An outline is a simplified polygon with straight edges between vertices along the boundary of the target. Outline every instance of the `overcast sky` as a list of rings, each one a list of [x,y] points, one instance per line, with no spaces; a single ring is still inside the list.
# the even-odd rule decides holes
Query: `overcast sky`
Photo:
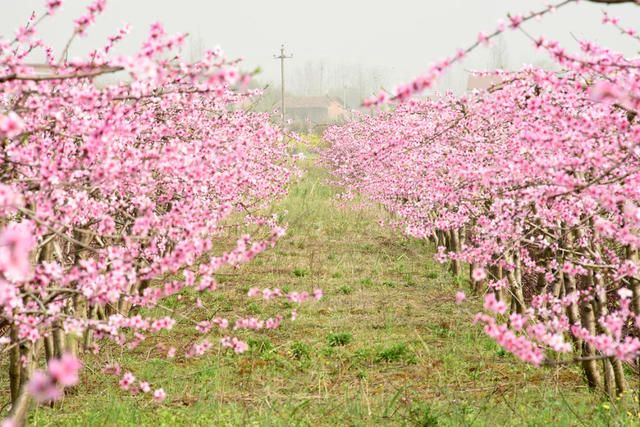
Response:
[[[520,13],[541,8],[546,0],[314,0],[109,0],[106,10],[87,36],[72,45],[69,58],[84,55],[90,46],[102,46],[104,40],[126,21],[133,26],[132,32],[119,49],[120,53],[134,52],[144,38],[151,23],[161,21],[169,33],[188,32],[195,44],[210,48],[221,45],[229,58],[245,58],[243,69],[250,70],[257,66],[262,68],[261,80],[279,80],[279,62],[273,59],[282,42],[295,57],[287,63],[293,77],[309,61],[324,61],[331,64],[361,65],[382,69],[394,83],[410,79],[424,71],[429,63],[473,42],[480,30],[492,30],[508,11]],[[622,23],[640,30],[640,6],[628,5],[607,6],[583,1],[579,4],[567,6],[541,22],[529,22],[525,28],[534,35],[543,33],[547,39],[559,40],[568,47],[575,48],[576,44],[572,37],[592,39],[627,54],[637,54],[640,46],[619,35],[613,27],[601,25],[602,9],[622,18]],[[72,19],[82,14],[89,0],[66,0],[62,11],[41,25],[39,33],[60,52],[72,30]],[[0,36],[12,37],[15,28],[23,24],[31,11],[42,13],[44,0],[0,0],[3,7],[0,17]],[[523,63],[541,62],[545,56],[535,50],[520,32],[509,32],[505,39],[509,68],[517,68]],[[484,48],[473,54],[464,64],[465,68],[486,68],[490,53]]]

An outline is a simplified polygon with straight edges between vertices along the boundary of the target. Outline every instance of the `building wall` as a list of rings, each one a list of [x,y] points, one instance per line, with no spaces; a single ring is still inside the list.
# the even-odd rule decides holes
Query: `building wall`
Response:
[[[314,123],[325,123],[328,119],[328,108],[289,108],[286,112],[288,117],[294,121],[303,122],[308,120]]]
[[[344,114],[345,112],[343,106],[336,102],[332,102],[329,107],[328,110],[328,119],[331,121],[336,121],[344,119]]]
[[[502,77],[493,75],[482,76],[478,76],[470,75],[468,79],[467,86],[467,90],[470,91],[474,89],[478,89],[480,90],[489,88],[494,85],[502,82]]]

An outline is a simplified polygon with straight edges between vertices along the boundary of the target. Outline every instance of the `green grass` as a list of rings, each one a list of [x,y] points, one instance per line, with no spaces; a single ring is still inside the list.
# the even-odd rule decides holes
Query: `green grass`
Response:
[[[327,342],[329,346],[333,347],[346,345],[350,343],[353,337],[352,334],[346,333],[332,333],[327,336]]]
[[[397,362],[416,363],[416,359],[414,354],[410,351],[405,343],[401,343],[399,344],[395,344],[384,348],[377,353],[376,358],[376,362],[381,363],[381,362],[392,363]]]
[[[332,200],[339,189],[322,185],[328,176],[308,159],[302,163],[308,172],[273,212],[288,210],[289,231],[274,248],[259,255],[257,260],[219,277],[220,290],[203,297],[204,308],[195,308],[193,293],[171,302],[180,312],[201,320],[218,314],[232,319],[254,313],[263,319],[281,312],[286,318],[295,306],[283,302],[247,301],[246,290],[253,286],[302,291],[323,287],[324,300],[300,305],[296,322],[285,321],[281,328],[244,335],[251,348],[240,356],[217,346],[202,359],[166,358],[166,351],[157,351],[158,338],[150,338],[132,352],[107,343],[99,358],[87,355],[81,381],[55,408],[41,407],[31,412],[30,423],[40,425],[174,426],[179,425],[408,425],[621,425],[638,419],[627,414],[628,398],[605,405],[598,397],[590,394],[576,366],[537,370],[504,353],[471,320],[482,304],[476,298],[460,308],[454,302],[455,291],[460,289],[445,269],[433,261],[433,248],[424,242],[408,238],[377,225],[377,219],[389,219],[381,209],[354,210],[336,207]],[[145,396],[130,396],[118,388],[117,378],[97,373],[106,361],[117,361],[124,369],[166,391],[169,398],[159,405]],[[189,323],[179,321],[171,332],[162,336],[165,343],[183,351],[200,338]],[[219,247],[230,248],[236,237],[230,234],[215,241]],[[1,384],[3,401],[9,400],[6,381]]]

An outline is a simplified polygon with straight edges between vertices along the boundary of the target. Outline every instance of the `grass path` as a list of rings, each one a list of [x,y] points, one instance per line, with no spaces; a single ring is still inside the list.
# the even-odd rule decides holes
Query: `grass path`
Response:
[[[460,310],[454,303],[455,290],[461,288],[433,259],[433,248],[424,242],[407,238],[375,223],[386,215],[383,211],[340,209],[331,201],[338,190],[323,185],[327,175],[306,161],[307,174],[292,188],[290,196],[279,204],[278,210],[288,210],[289,232],[275,247],[229,276],[221,276],[222,290],[207,297],[202,308],[194,307],[195,294],[189,291],[168,304],[199,319],[210,318],[214,312],[232,319],[249,314],[265,318],[277,312],[289,313],[293,307],[284,302],[272,304],[246,299],[247,288],[253,286],[303,290],[324,289],[324,300],[298,308],[298,320],[273,331],[262,331],[252,335],[250,351],[238,356],[217,348],[201,359],[167,359],[151,339],[132,352],[115,347],[108,348],[105,353],[135,375],[165,389],[169,397],[163,404],[155,404],[145,397],[130,397],[118,388],[115,377],[89,373],[99,365],[89,357],[83,382],[55,409],[39,408],[31,421],[39,425],[356,425],[464,425],[543,424],[572,425],[606,423],[615,416],[615,408],[605,409],[586,390],[575,367],[536,371],[498,349],[471,320],[480,307],[477,300]],[[180,323],[162,339],[180,349],[188,348],[197,338],[190,325]],[[6,401],[7,387],[3,383],[3,397]],[[232,311],[239,306],[245,311]]]

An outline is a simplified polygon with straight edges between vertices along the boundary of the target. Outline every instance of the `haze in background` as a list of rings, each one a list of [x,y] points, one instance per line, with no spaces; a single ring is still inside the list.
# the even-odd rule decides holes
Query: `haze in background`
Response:
[[[384,88],[391,89],[398,83],[409,80],[425,71],[430,63],[474,42],[480,30],[492,31],[499,19],[505,19],[506,12],[521,13],[542,8],[546,1],[410,0],[340,0],[309,1],[305,0],[246,0],[224,1],[198,0],[109,0],[106,11],[89,30],[86,37],[76,40],[71,47],[69,58],[86,55],[90,47],[105,45],[104,41],[126,22],[133,26],[132,33],[118,46],[117,53],[134,53],[145,38],[150,24],[161,21],[169,33],[188,32],[191,39],[184,52],[184,58],[194,59],[207,49],[221,45],[229,59],[242,57],[244,70],[262,69],[256,79],[262,84],[270,84],[274,92],[280,81],[280,62],[273,58],[283,42],[294,58],[286,61],[287,88],[290,93],[300,95],[331,95],[345,98],[349,108],[358,105],[363,97]],[[606,5],[583,2],[563,8],[540,22],[528,22],[524,27],[533,37],[543,33],[546,39],[557,40],[570,49],[577,49],[575,38],[592,40],[629,55],[637,55],[640,45],[620,35],[614,27],[601,25],[603,9],[620,18],[622,25],[633,27],[640,21],[640,7],[632,5]],[[480,47],[460,66],[454,67],[440,82],[439,89],[460,92],[466,88],[467,74],[465,70],[495,68],[517,69],[524,63],[552,67],[545,53],[536,51],[521,31],[510,31],[491,48]],[[66,0],[63,9],[40,26],[38,33],[60,53],[73,29],[72,20],[84,13],[88,0]],[[43,13],[44,0],[4,0],[0,19],[0,37],[12,38],[17,27],[24,24],[32,11]]]

